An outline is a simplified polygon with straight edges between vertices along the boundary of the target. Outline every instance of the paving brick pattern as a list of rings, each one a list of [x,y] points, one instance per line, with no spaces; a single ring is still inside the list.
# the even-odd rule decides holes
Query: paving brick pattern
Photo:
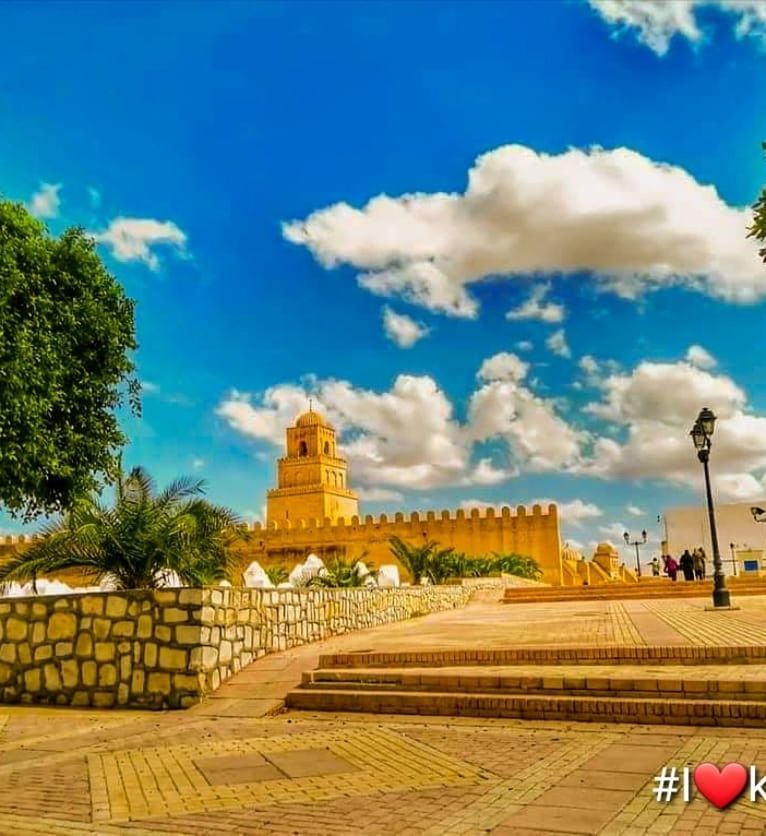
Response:
[[[214,699],[189,711],[161,713],[13,707],[0,708],[0,833],[37,834],[388,834],[607,834],[761,834],[766,832],[766,804],[741,799],[723,814],[695,795],[690,803],[655,801],[652,777],[663,765],[691,766],[701,761],[755,763],[766,773],[766,729],[658,727],[539,720],[278,713],[283,697],[324,655],[365,650],[381,653],[450,650],[459,658],[462,651],[502,653],[521,648],[569,648],[574,656],[567,675],[580,676],[590,667],[604,675],[608,661],[578,659],[577,644],[603,647],[613,654],[628,646],[645,653],[660,631],[679,652],[679,663],[658,667],[657,676],[669,682],[691,676],[684,654],[708,653],[721,664],[721,645],[756,648],[766,621],[766,598],[748,598],[739,612],[705,613],[706,600],[563,603],[507,607],[492,602],[335,639],[261,660],[225,685]],[[750,666],[735,652],[726,670],[729,682],[748,682],[764,662],[756,649]],[[711,678],[720,675],[717,664],[708,666]]]

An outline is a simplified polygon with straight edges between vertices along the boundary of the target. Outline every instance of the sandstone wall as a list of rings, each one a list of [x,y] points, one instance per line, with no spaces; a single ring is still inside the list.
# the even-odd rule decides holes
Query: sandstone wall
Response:
[[[556,505],[550,505],[545,512],[538,504],[530,510],[521,505],[513,511],[504,506],[498,514],[494,509],[450,512],[446,510],[421,514],[414,512],[407,517],[398,512],[391,520],[384,513],[377,518],[369,515],[362,520],[356,516],[348,520],[300,520],[293,524],[286,520],[263,527],[257,522],[252,530],[251,542],[240,550],[243,566],[255,559],[264,565],[280,561],[290,568],[312,551],[325,559],[340,551],[350,558],[362,558],[376,566],[395,562],[389,546],[389,537],[396,536],[407,542],[420,544],[431,540],[469,555],[484,555],[492,553],[515,553],[535,558],[543,571],[542,581],[555,585],[563,584],[560,531]],[[407,571],[400,566],[402,577],[407,578]]]
[[[167,708],[187,708],[251,661],[268,653],[351,631],[388,623],[431,612],[465,605],[472,591],[464,587],[421,587],[409,589],[286,590],[208,589],[138,590],[116,593],[91,593],[0,600],[0,701],[6,703],[47,703],[77,706]]]

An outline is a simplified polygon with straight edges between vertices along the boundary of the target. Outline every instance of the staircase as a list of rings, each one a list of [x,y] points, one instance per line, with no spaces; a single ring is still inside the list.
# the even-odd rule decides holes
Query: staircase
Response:
[[[302,684],[287,695],[288,708],[317,711],[436,715],[684,725],[706,725],[763,727],[766,722],[766,647],[656,647],[522,648],[490,651],[437,651],[418,653],[363,653],[321,656],[318,669],[303,674]]]
[[[711,580],[690,582],[680,580],[673,582],[668,579],[653,578],[641,580],[634,584],[625,584],[619,583],[594,586],[578,586],[506,588],[502,602],[513,604],[570,601],[625,600],[639,599],[712,597],[713,584]],[[727,584],[733,599],[737,596],[754,595],[766,595],[766,578],[727,578]]]

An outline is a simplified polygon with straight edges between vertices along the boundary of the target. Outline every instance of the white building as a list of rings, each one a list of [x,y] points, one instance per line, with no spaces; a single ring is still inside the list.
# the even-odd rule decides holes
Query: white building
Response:
[[[719,549],[725,575],[733,574],[736,561],[738,574],[748,568],[753,568],[751,564],[745,565],[746,561],[761,560],[766,546],[766,515],[761,516],[763,523],[756,522],[750,509],[754,507],[766,508],[766,499],[758,502],[725,504],[716,504],[715,509]],[[663,516],[666,552],[678,559],[685,549],[691,551],[700,546],[704,548],[708,561],[708,575],[712,575],[712,547],[707,506],[667,508]]]

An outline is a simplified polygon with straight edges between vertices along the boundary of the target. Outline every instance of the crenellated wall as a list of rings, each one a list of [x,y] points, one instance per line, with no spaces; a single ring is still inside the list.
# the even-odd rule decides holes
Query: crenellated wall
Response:
[[[451,548],[469,555],[503,554],[514,553],[534,558],[543,570],[542,581],[554,585],[564,584],[562,554],[557,507],[552,504],[545,510],[537,504],[530,509],[520,505],[514,510],[505,505],[498,513],[495,508],[417,513],[358,517],[333,523],[330,519],[271,522],[266,526],[256,523],[250,528],[250,542],[237,548],[243,570],[253,559],[262,564],[283,563],[289,568],[314,553],[326,559],[337,555],[352,559],[361,558],[375,566],[397,562],[391,553],[389,540],[393,535],[411,544],[435,541],[443,548]],[[0,537],[0,560],[32,541],[32,537]],[[55,576],[66,582],[80,585],[85,582],[78,573],[57,572]],[[407,579],[406,569],[400,565],[401,578]]]
[[[301,561],[310,552],[326,557],[340,552],[351,558],[362,557],[376,566],[394,562],[388,540],[394,535],[409,543],[438,542],[441,546],[471,555],[483,555],[493,553],[516,553],[534,558],[542,568],[544,582],[558,585],[563,582],[559,525],[556,505],[551,505],[545,510],[536,504],[531,510],[519,505],[513,512],[507,505],[498,512],[493,509],[452,512],[448,511],[404,514],[357,517],[333,523],[330,519],[271,522],[265,527],[258,523],[253,526],[251,542],[240,550],[244,560],[252,559],[268,563],[281,561],[287,563]]]

